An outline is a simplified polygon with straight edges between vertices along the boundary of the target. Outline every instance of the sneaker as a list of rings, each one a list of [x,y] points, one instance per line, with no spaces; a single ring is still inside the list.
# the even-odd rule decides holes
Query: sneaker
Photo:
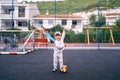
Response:
[[[55,72],[58,70],[54,68],[52,71]]]
[[[60,69],[60,72],[63,73],[62,69]]]

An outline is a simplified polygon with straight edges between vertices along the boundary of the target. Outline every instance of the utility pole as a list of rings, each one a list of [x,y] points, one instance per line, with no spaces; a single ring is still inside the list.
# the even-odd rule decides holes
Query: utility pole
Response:
[[[98,0],[98,49],[100,49],[100,0]]]
[[[56,0],[54,0],[54,32],[56,32]]]
[[[14,28],[14,0],[12,0],[12,31]]]
[[[11,21],[12,25],[11,23],[11,29],[14,30],[14,0],[12,0],[12,17]],[[12,32],[11,35],[11,45],[15,44],[14,43],[14,32]]]

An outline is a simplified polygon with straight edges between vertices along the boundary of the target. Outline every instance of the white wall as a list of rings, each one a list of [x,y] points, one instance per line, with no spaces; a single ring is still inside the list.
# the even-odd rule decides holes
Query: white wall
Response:
[[[67,25],[64,25],[62,26],[69,30],[71,29],[76,33],[83,32],[83,25],[82,20],[77,19],[77,23],[78,23],[73,30],[71,26],[72,26],[72,19],[67,19]],[[47,29],[48,29],[52,28],[55,24],[54,22],[54,18],[52,19],[53,21],[53,25],[51,24],[52,25],[48,24],[48,20],[52,20],[50,19],[48,19],[44,18],[46,19],[41,18],[38,19],[33,19],[33,24],[34,22],[33,26],[39,29],[41,28],[41,25],[39,25],[39,20],[42,20],[43,19],[43,27]],[[56,25],[58,24],[62,25],[62,19],[56,19]],[[73,20],[75,20],[74,18]]]
[[[12,0],[0,0],[1,3],[4,4],[11,4],[12,2]],[[16,0],[14,0],[14,3],[18,3],[18,1]]]
[[[16,15],[14,15],[17,20],[18,18],[18,7],[15,7],[15,9],[14,14]]]
[[[109,25],[115,25],[117,18],[118,20],[119,15],[116,15],[112,16],[106,16],[106,24]]]

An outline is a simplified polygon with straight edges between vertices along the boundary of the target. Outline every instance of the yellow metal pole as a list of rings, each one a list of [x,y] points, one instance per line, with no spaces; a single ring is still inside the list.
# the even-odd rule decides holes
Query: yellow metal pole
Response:
[[[112,40],[113,46],[114,44],[114,40],[112,30],[112,28],[110,28],[110,35]]]
[[[90,43],[89,34],[89,30],[90,29],[86,28],[87,36],[87,40],[89,46]]]
[[[85,30],[86,35],[85,33],[85,44],[87,41],[87,27]]]

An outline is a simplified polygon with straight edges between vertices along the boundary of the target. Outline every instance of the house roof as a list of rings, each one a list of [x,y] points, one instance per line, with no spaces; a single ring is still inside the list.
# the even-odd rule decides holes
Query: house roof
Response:
[[[70,15],[60,14],[56,14],[56,18],[83,18],[80,16],[74,15]],[[33,18],[55,18],[55,15],[35,15],[37,16],[33,16]]]
[[[107,13],[106,16],[113,16],[120,15],[120,13]]]

